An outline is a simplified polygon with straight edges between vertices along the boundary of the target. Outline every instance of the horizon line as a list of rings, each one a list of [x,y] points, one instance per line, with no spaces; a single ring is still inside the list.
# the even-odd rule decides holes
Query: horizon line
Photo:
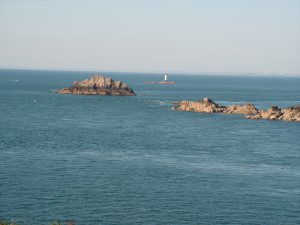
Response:
[[[81,69],[59,68],[46,68],[26,67],[0,67],[0,70],[23,70],[44,71],[56,71],[77,72],[100,72],[121,73],[139,73],[146,74],[150,73],[161,74],[167,73],[168,74],[175,74],[180,75],[184,74],[189,75],[235,75],[235,76],[239,75],[243,75],[264,76],[300,76],[300,73],[291,73],[283,72],[285,73],[275,72],[227,72],[205,71],[198,71],[194,72],[192,71],[188,72],[184,71],[167,71],[163,70],[159,71],[146,71],[124,70],[120,70],[88,69]]]

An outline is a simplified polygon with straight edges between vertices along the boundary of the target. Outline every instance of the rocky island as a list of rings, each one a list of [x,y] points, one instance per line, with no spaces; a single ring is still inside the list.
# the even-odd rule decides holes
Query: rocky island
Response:
[[[163,80],[159,82],[148,81],[144,81],[144,84],[164,84],[162,85],[166,84],[168,85],[172,84],[176,84],[177,83],[173,81],[169,81],[168,78],[168,74],[164,74],[164,80]]]
[[[174,110],[187,111],[206,113],[212,113],[235,114],[244,114],[246,119],[265,119],[276,120],[295,121],[300,122],[300,106],[295,106],[284,109],[280,109],[278,106],[273,106],[267,110],[258,110],[254,105],[250,103],[242,105],[234,105],[224,106],[216,103],[212,100],[208,98],[203,99],[198,101],[183,101],[175,103],[173,108]]]
[[[55,91],[58,93],[65,94],[88,95],[99,95],[130,96],[134,96],[135,92],[128,86],[124,83],[120,81],[115,81],[108,77],[96,75],[95,75],[87,79],[86,79],[82,81],[74,81],[73,85],[70,87]]]

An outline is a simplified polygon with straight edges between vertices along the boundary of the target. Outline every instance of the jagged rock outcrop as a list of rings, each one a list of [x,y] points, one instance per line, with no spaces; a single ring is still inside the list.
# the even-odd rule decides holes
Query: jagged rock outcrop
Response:
[[[115,95],[130,96],[134,96],[135,92],[128,86],[124,83],[120,81],[115,81],[113,80],[109,77],[94,75],[88,79],[81,81],[74,81],[73,85],[72,86],[68,88],[64,88],[56,91],[57,93],[66,94],[87,95]]]
[[[250,103],[248,103],[244,105],[234,105],[226,106],[225,105],[226,109],[224,113],[229,114],[245,114],[252,115],[258,112],[258,111],[254,105]]]
[[[281,109],[277,106],[273,106],[267,110],[258,110],[254,105],[249,103],[244,105],[232,105],[226,106],[220,105],[216,103],[212,100],[208,98],[204,98],[203,100],[195,101],[183,101],[175,103],[174,110],[187,111],[207,113],[213,113],[236,114],[244,114],[247,119],[263,119],[276,120],[295,121],[300,122],[300,106],[293,106],[285,109]]]
[[[208,98],[204,98],[203,100],[195,101],[182,101],[177,104],[178,105],[174,107],[174,109],[184,111],[202,112],[205,113],[215,113],[234,114],[256,114],[258,111],[253,104],[238,105],[224,106],[220,105],[216,103],[212,100]]]
[[[259,110],[259,112],[257,114],[253,115],[246,115],[246,118],[249,119],[261,119],[278,120],[293,121],[300,122],[300,106],[294,106],[284,109],[282,109],[277,106],[273,106],[266,110]]]

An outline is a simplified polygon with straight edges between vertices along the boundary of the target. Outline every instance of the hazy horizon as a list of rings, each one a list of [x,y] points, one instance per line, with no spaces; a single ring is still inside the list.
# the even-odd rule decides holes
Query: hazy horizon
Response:
[[[124,1],[67,0],[61,1],[34,1],[0,0],[0,68],[7,69],[31,69],[97,71],[157,73],[161,72],[176,73],[223,73],[300,74],[300,1],[294,0],[281,1],[277,0],[219,0],[211,1],[205,0],[173,1],[169,0],[159,1],[134,0]]]

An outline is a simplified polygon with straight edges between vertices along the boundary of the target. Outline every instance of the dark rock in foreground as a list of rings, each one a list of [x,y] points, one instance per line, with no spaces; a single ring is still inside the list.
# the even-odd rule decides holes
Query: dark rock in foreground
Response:
[[[71,87],[55,91],[58,93],[65,94],[88,95],[108,95],[129,96],[134,96],[135,92],[128,86],[124,83],[120,81],[115,81],[108,77],[100,76],[96,75],[94,76],[93,76],[88,79],[81,81],[75,81]]]
[[[276,106],[274,106],[267,110],[258,110],[254,105],[249,103],[244,105],[237,105],[223,106],[216,103],[212,100],[208,98],[204,98],[203,100],[195,101],[183,101],[176,103],[173,109],[183,111],[187,111],[207,113],[213,113],[236,114],[244,114],[247,119],[264,119],[277,120],[296,121],[300,122],[300,106],[296,106],[290,107],[286,109],[281,109]]]

